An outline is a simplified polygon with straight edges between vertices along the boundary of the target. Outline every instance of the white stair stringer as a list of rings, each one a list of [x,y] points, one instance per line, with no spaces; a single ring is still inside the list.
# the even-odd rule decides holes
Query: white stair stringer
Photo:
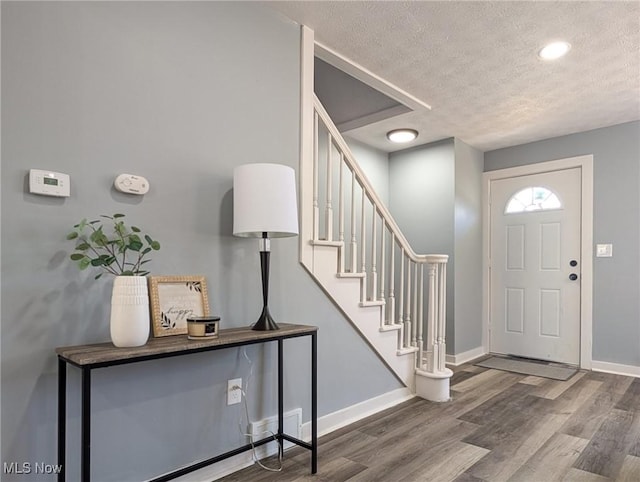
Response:
[[[339,246],[326,244],[314,244],[313,249],[313,266],[310,271],[314,278],[362,335],[401,382],[405,384],[411,391],[415,392],[415,382],[416,350],[398,351],[398,339],[402,334],[402,330],[385,328],[381,329],[384,312],[384,303],[361,303],[361,286],[366,278],[359,276],[337,276],[338,266]]]

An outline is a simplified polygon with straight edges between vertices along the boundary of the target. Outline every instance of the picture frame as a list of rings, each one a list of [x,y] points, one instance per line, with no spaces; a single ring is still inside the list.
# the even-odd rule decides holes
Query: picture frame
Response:
[[[204,276],[194,275],[182,275],[180,276],[149,276],[149,289],[153,337],[158,337],[187,334],[187,318],[199,316],[209,316],[209,306],[207,284]]]

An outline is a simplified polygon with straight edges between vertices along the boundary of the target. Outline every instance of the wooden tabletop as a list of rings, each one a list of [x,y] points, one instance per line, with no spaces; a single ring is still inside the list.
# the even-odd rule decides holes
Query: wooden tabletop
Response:
[[[104,366],[134,362],[140,359],[160,358],[193,352],[208,351],[238,345],[257,343],[298,336],[309,335],[319,330],[316,326],[279,323],[280,330],[268,331],[253,331],[249,327],[221,329],[217,338],[198,340],[189,340],[186,335],[176,335],[150,339],[145,345],[139,347],[119,348],[110,343],[91,344],[57,348],[56,353],[59,358],[78,366]]]

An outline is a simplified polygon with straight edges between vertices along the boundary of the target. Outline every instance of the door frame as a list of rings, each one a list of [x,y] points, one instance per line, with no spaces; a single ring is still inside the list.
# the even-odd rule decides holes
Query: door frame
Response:
[[[490,270],[489,266],[491,242],[490,207],[490,190],[492,181],[568,169],[577,167],[581,169],[581,258],[580,321],[580,368],[591,370],[592,366],[592,318],[593,302],[592,298],[593,290],[593,155],[585,155],[575,157],[535,163],[516,167],[484,172],[483,177],[483,317],[482,343],[485,352],[489,354],[491,349],[490,342]]]

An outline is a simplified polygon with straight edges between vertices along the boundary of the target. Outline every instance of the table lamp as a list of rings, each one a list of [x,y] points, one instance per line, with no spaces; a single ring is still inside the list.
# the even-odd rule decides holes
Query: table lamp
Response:
[[[270,257],[270,238],[297,236],[298,232],[298,223],[295,172],[291,167],[278,164],[257,163],[238,166],[234,170],[233,198],[234,206],[234,218],[233,235],[240,237],[251,237],[260,238],[260,254],[263,296],[263,309],[259,318],[252,327],[253,330],[276,330],[280,328],[273,319],[268,308],[269,267]]]

